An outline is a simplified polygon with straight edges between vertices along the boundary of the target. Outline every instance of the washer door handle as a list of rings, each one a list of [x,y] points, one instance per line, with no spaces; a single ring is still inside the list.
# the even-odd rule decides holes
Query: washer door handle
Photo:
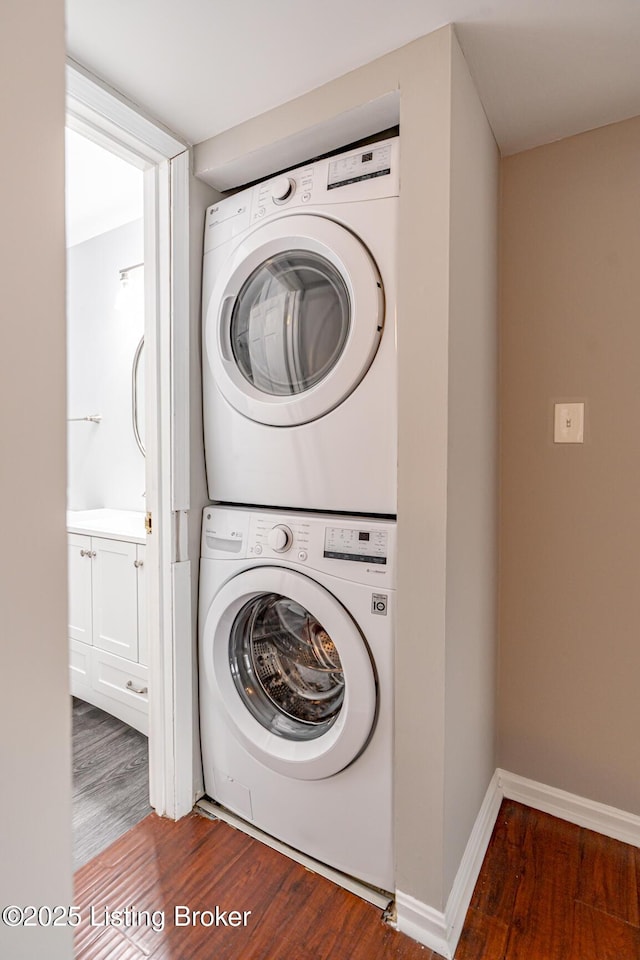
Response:
[[[220,313],[220,325],[219,329],[220,347],[223,358],[228,362],[233,362],[231,346],[229,322],[234,302],[236,297],[231,295],[226,297],[223,302]]]

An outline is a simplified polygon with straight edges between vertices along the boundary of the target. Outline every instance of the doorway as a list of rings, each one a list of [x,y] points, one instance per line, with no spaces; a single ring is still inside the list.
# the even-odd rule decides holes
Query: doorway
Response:
[[[141,171],[144,197],[143,259],[144,315],[144,415],[145,477],[138,494],[144,493],[145,544],[136,543],[137,574],[144,579],[146,626],[139,627],[138,637],[147,636],[149,771],[149,800],[156,813],[176,819],[192,810],[195,783],[199,777],[196,753],[193,746],[194,726],[193,666],[189,650],[176,656],[176,635],[190,633],[193,627],[189,563],[181,551],[181,527],[189,507],[189,459],[180,454],[189,448],[189,382],[184,373],[189,368],[189,254],[189,153],[184,143],[138,111],[134,106],[72,61],[67,62],[67,126]],[[128,677],[142,696],[146,681],[142,675]],[[119,559],[111,557],[110,573],[118,567]],[[120,263],[123,270],[140,262]],[[90,430],[95,424],[75,424]],[[126,282],[136,282],[130,272]]]
[[[146,481],[144,431],[144,173],[130,162],[69,128],[66,133],[67,336],[67,473],[70,680],[72,697],[74,864],[80,867],[150,812],[147,736],[149,700],[145,523]]]

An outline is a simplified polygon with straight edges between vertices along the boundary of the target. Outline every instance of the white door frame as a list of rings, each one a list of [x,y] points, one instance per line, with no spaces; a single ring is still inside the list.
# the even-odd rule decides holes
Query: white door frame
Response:
[[[188,377],[189,339],[188,229],[189,221],[189,147],[73,61],[67,60],[67,125],[144,170],[145,327],[146,395],[146,505],[152,517],[152,533],[147,535],[146,561],[148,589],[149,673],[149,748],[150,802],[158,814],[176,819],[190,812],[194,801],[192,664],[189,643],[181,644],[180,657],[176,656],[176,636],[191,635],[190,566],[186,561],[186,512],[189,507],[189,384]]]

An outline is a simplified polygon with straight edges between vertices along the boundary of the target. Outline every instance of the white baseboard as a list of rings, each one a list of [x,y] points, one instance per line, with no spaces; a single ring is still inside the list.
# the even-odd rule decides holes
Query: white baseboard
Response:
[[[499,810],[502,797],[496,772],[490,782],[460,863],[444,912],[438,911],[408,895],[398,891],[396,895],[397,928],[449,960],[453,958],[462,929],[467,911]]]
[[[503,796],[496,771],[490,783],[467,844],[448,899],[445,911],[448,927],[447,939],[453,956],[462,930],[467,912],[499,811]]]
[[[411,937],[449,960],[454,957],[466,914],[503,797],[514,800],[567,821],[640,848],[640,817],[635,815],[505,771],[497,769],[488,788],[461,861],[444,911],[439,911],[400,891],[396,893],[397,928]]]
[[[500,790],[503,796],[559,818],[629,844],[640,847],[640,817],[601,803],[498,769],[496,773]]]
[[[407,894],[397,891],[396,895],[397,929],[437,953],[450,960],[453,955],[447,938],[447,926],[445,914],[427,905]]]

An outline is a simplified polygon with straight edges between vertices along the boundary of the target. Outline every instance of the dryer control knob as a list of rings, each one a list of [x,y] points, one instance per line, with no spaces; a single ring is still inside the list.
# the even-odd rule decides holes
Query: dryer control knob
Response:
[[[284,203],[293,193],[295,186],[295,181],[286,176],[281,176],[272,184],[271,191],[271,196],[274,203],[279,204]]]
[[[273,527],[268,534],[268,544],[275,552],[282,553],[288,550],[292,543],[293,538],[292,531],[286,525],[280,524]]]

